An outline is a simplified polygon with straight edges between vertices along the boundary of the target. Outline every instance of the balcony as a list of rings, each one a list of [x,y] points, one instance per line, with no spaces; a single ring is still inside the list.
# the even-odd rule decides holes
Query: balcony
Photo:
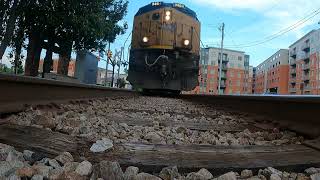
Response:
[[[310,64],[309,63],[307,64],[303,64],[303,67],[302,67],[304,71],[309,71],[310,69]]]
[[[290,51],[290,57],[294,58],[294,60],[297,56],[297,52],[294,50],[292,51]]]
[[[220,85],[221,89],[225,89],[226,88],[226,84],[223,82],[222,81]]]
[[[305,62],[309,62],[310,60],[310,53],[305,53],[302,57],[302,58]]]
[[[306,76],[306,74],[302,76],[302,80],[306,82],[310,81],[310,77],[308,73]]]
[[[296,78],[291,77],[289,81],[291,84],[296,84]]]
[[[291,67],[292,66],[296,66],[296,60],[295,59],[291,59],[290,62]]]
[[[229,58],[223,58],[222,63],[228,63],[230,61]],[[220,59],[222,58],[218,58],[218,63],[220,63]]]
[[[310,42],[305,42],[302,46],[302,48],[301,49],[306,52],[310,52]]]
[[[309,92],[311,91],[311,87],[312,86],[308,85],[304,87],[304,91]]]
[[[290,74],[296,74],[297,70],[296,72],[296,69],[290,69]]]
[[[227,75],[224,73],[222,73],[221,78],[222,80],[226,80],[227,79]]]
[[[291,88],[288,90],[292,93],[297,91],[296,88]]]
[[[227,71],[228,69],[227,65],[223,64],[222,67],[222,71]]]

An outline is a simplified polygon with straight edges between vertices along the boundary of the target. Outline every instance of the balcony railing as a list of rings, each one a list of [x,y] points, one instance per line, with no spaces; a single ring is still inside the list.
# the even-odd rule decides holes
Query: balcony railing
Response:
[[[227,79],[227,75],[223,73],[222,72],[221,79],[226,80]]]
[[[306,74],[302,76],[303,81],[309,81],[310,79],[310,75],[308,73],[306,76]]]
[[[225,63],[229,62],[230,61],[229,58],[223,58],[222,62]],[[218,58],[218,63],[220,63],[220,59],[222,58]]]
[[[229,70],[228,69],[227,65],[223,64],[222,66],[222,70],[225,71]]]
[[[307,64],[303,64],[303,70],[308,71],[306,70],[310,70],[310,64],[309,63]]]
[[[297,57],[297,53],[294,49],[293,51],[290,51],[290,57],[295,58]]]
[[[226,84],[225,83],[221,83],[220,86],[222,88],[226,88]]]
[[[311,86],[305,86],[304,89],[304,91],[311,91]]]
[[[302,57],[303,60],[305,61],[309,61],[310,59],[310,53],[305,53]]]
[[[306,52],[309,52],[310,50],[310,42],[307,42],[303,44],[301,49]]]
[[[296,65],[296,60],[295,59],[291,59],[290,61],[290,65]]]
[[[296,69],[290,69],[290,73],[292,74],[296,74],[297,70],[296,72]]]
[[[296,78],[295,77],[293,78],[292,76],[289,80],[289,81],[291,84],[295,84],[296,82]]]
[[[296,92],[297,91],[296,88],[290,88],[289,91],[292,92]]]

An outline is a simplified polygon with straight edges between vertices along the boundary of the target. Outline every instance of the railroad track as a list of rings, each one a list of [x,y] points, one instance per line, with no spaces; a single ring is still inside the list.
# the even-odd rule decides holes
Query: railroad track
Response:
[[[118,161],[124,168],[133,165],[139,167],[141,171],[153,173],[158,172],[164,167],[177,165],[181,172],[190,172],[202,168],[221,173],[231,170],[256,169],[267,167],[275,167],[283,170],[300,172],[308,167],[320,166],[320,153],[319,142],[316,138],[320,136],[317,114],[320,102],[318,97],[304,97],[274,96],[270,97],[254,96],[198,96],[184,95],[178,98],[144,97],[132,91],[128,91],[81,85],[23,77],[5,76],[0,76],[1,93],[10,95],[0,98],[0,113],[14,113],[5,116],[5,123],[0,126],[0,142],[11,145],[21,150],[28,149],[46,154],[50,159],[65,151],[72,153],[76,160],[80,160],[84,157],[92,162],[97,163],[103,160],[109,160]],[[90,147],[98,138],[107,137],[114,141],[114,147],[112,151],[97,154],[89,151]],[[147,138],[146,135],[153,131],[160,134],[160,139]],[[54,119],[54,124],[49,125],[39,121],[47,117]],[[293,135],[285,130],[290,130],[298,133]],[[27,108],[26,104],[35,106],[31,109]],[[299,135],[305,135],[305,140],[300,139]],[[289,136],[290,141],[282,141]]]

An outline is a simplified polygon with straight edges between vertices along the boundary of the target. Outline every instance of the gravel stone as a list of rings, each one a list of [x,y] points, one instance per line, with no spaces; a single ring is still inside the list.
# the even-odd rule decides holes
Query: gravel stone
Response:
[[[243,170],[241,173],[241,178],[249,178],[253,176],[253,172],[250,170]]]
[[[223,175],[218,177],[217,180],[237,180],[236,174],[234,172],[231,172],[227,173]]]
[[[21,177],[27,177],[31,178],[35,173],[35,170],[33,168],[29,167],[22,167],[24,168],[20,168],[16,170],[16,174]]]
[[[35,174],[37,174],[42,175],[44,178],[48,178],[49,176],[50,169],[51,170],[54,168],[40,164],[37,164],[39,165],[35,165],[31,167],[35,170]]]
[[[159,175],[159,177],[160,177],[164,180],[169,180],[177,178],[181,177],[180,176],[180,174],[179,174],[177,166],[173,166],[175,167],[169,167],[163,168]]]
[[[55,169],[59,169],[62,168],[59,163],[56,159],[49,159],[48,162],[49,165]]]
[[[91,174],[92,170],[92,165],[91,163],[87,161],[84,161],[80,163],[77,167],[75,171],[77,173],[82,176],[87,176]]]
[[[4,176],[8,176],[9,175],[8,172],[9,174],[11,170],[12,172],[13,167],[12,166],[9,162],[5,161],[0,161],[0,177]]]
[[[127,168],[124,174],[124,180],[135,180],[137,175],[138,175],[139,169],[138,167],[131,166]]]
[[[66,162],[68,163],[64,164],[63,168],[64,172],[70,172],[75,171],[79,164],[78,162]]]
[[[102,152],[103,152],[112,148],[113,148],[113,141],[109,139],[105,138],[101,139],[103,140],[99,140],[91,146],[90,151],[95,153]]]
[[[305,170],[305,171],[308,175],[317,174],[315,173],[320,173],[320,168],[316,168],[312,167]]]
[[[274,174],[273,174],[270,176],[270,180],[280,180],[282,179],[278,176],[280,175]]]
[[[115,162],[107,161],[101,161],[100,164],[100,172],[101,178],[105,179],[122,180],[123,180],[124,176],[124,175],[120,166],[119,163]]]
[[[155,176],[147,173],[140,173],[136,176],[136,180],[161,180],[161,178]]]
[[[49,171],[49,179],[52,180],[59,180],[63,174],[64,173],[62,168],[57,168],[59,169],[53,169]]]
[[[72,155],[68,152],[65,152],[59,155],[60,156],[55,157],[56,160],[63,165],[67,163],[68,162],[73,162],[74,160]]]
[[[23,152],[23,156],[26,161],[32,161],[32,155],[34,152],[33,151],[25,150]]]
[[[6,161],[10,162],[15,161],[24,161],[23,154],[15,150],[13,150],[9,152],[7,157],[6,160]]]
[[[5,161],[9,153],[10,152],[14,150],[14,147],[4,144],[0,143],[0,161]]]
[[[320,180],[320,173],[316,173],[318,174],[314,174],[310,176],[311,180]]]
[[[35,175],[30,179],[33,180],[43,180],[45,178],[41,175],[37,175],[39,174]]]
[[[205,177],[203,175],[193,172],[191,173],[189,173],[186,178],[186,180],[205,180]]]
[[[213,178],[213,175],[206,169],[203,168],[201,169],[196,173],[202,175],[203,176],[205,180],[208,180]]]

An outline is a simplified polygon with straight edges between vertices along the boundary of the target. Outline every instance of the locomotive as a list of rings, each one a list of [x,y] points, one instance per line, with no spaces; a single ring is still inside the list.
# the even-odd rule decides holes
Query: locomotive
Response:
[[[132,38],[129,62],[128,81],[137,89],[141,89],[145,92],[154,90],[177,93],[184,91],[191,91],[199,84],[198,79],[199,72],[200,34],[200,23],[195,12],[184,5],[179,3],[174,3],[154,2],[139,9],[134,18],[134,22],[132,34]]]

